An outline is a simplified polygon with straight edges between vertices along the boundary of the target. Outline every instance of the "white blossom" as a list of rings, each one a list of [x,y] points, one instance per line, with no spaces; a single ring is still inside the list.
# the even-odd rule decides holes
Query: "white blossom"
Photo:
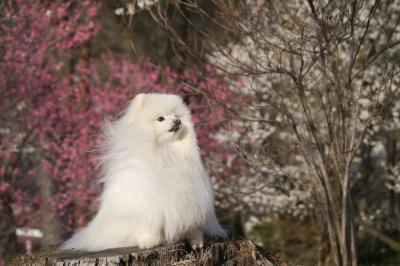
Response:
[[[363,120],[367,120],[368,119],[370,115],[368,111],[366,110],[362,110],[360,113],[359,118]]]
[[[115,15],[120,16],[124,14],[124,8],[118,8],[114,10]]]

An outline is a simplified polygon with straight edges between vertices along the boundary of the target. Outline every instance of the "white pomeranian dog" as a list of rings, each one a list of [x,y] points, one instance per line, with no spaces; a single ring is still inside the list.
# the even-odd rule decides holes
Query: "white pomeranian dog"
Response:
[[[76,233],[59,248],[64,249],[73,249],[94,251],[117,247],[136,246],[140,248],[149,248],[166,243],[173,243],[186,238],[194,248],[203,247],[203,234],[225,237],[225,233],[217,220],[214,207],[214,197],[210,179],[202,163],[190,112],[178,95],[150,93],[148,94],[139,94],[134,98],[121,118],[106,127],[107,151],[103,162],[104,174],[101,180],[104,185],[97,214],[87,226]]]

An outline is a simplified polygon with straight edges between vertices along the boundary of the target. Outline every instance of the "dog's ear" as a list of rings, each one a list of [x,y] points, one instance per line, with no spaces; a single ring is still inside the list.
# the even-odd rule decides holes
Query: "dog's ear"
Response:
[[[133,121],[138,112],[142,107],[144,105],[145,97],[146,99],[146,94],[144,93],[139,93],[141,94],[137,94],[133,100],[131,101],[126,109],[123,114],[120,121],[129,123]]]
[[[141,93],[137,94],[130,104],[129,106],[129,110],[132,112],[137,112],[143,106],[146,95],[145,93]]]

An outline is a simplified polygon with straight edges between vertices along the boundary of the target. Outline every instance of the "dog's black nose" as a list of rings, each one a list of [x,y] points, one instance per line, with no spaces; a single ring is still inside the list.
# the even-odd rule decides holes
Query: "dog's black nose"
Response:
[[[180,125],[181,124],[181,120],[179,119],[175,119],[174,122],[175,125]]]

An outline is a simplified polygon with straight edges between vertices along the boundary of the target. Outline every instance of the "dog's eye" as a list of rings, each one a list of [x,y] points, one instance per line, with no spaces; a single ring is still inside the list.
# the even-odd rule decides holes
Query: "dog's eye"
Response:
[[[165,120],[165,118],[163,117],[159,117],[158,116],[157,121],[161,122]]]

